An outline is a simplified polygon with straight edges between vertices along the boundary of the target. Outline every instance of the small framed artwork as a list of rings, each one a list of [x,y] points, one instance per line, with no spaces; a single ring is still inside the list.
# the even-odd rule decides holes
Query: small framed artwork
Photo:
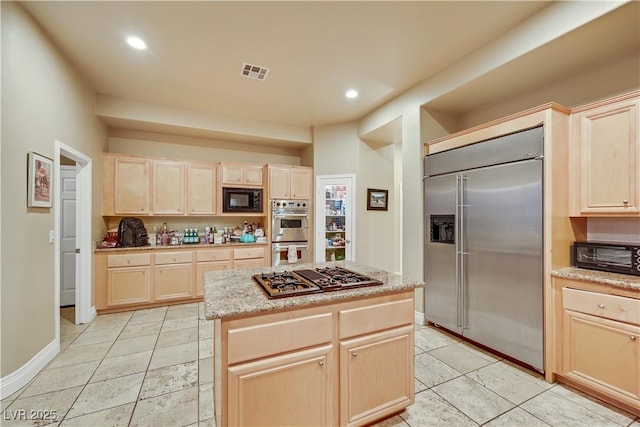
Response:
[[[28,207],[39,207],[52,208],[52,182],[53,160],[33,152],[28,152]]]
[[[381,210],[388,211],[388,190],[376,189],[367,189],[367,210]]]

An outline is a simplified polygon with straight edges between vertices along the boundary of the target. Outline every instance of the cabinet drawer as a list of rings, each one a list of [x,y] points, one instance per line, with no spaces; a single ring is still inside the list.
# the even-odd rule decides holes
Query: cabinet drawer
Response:
[[[193,260],[193,251],[181,251],[179,252],[169,252],[159,253],[155,254],[155,264],[158,265],[166,264],[185,263],[191,263]]]
[[[231,249],[220,249],[218,250],[198,250],[196,253],[196,258],[198,262],[216,261],[229,260],[231,259]]]
[[[251,247],[249,248],[234,249],[234,259],[242,259],[261,258],[265,258],[265,247]]]
[[[396,301],[353,309],[339,311],[339,335],[340,339],[364,334],[376,331],[413,323],[414,321],[414,303],[412,299]]]
[[[112,255],[108,255],[107,260],[107,267],[120,267],[135,266],[150,265],[150,253],[141,253],[139,254],[132,254]]]
[[[563,288],[563,308],[596,316],[633,324],[640,325],[640,300],[630,298],[599,293],[568,288]]]
[[[230,329],[228,333],[228,365],[267,356],[318,345],[331,342],[332,338],[332,326],[331,313],[317,315],[240,328]]]

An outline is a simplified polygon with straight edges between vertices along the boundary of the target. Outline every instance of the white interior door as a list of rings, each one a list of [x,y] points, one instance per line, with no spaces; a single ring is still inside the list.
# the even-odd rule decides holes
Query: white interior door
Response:
[[[349,260],[354,260],[355,248],[355,198],[354,193],[355,177],[352,173],[345,175],[333,175],[317,176],[316,189],[315,254],[315,262]]]
[[[60,238],[60,306],[75,306],[76,277],[76,166],[60,166],[60,192],[61,200],[60,207],[61,211]]]

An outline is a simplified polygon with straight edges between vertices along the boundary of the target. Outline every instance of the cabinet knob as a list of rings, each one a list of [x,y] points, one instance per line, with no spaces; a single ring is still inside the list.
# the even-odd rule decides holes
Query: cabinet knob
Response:
[[[623,200],[623,204],[625,204],[625,205],[629,203],[628,200]]]
[[[320,361],[319,364],[320,366],[324,366],[324,361]]]
[[[601,309],[605,307],[605,305],[601,303],[600,303],[597,305],[599,309],[600,307]]]
[[[357,357],[357,352],[352,352],[352,356],[355,357]]]
[[[636,340],[636,336],[634,335],[632,335],[629,337],[631,341],[635,341]]]

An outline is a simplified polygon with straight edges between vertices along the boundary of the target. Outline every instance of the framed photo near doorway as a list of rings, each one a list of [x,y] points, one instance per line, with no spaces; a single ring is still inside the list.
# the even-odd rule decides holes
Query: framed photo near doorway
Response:
[[[52,208],[52,182],[53,160],[34,152],[28,152],[28,197],[27,201],[28,207],[37,207]]]
[[[367,189],[367,210],[379,210],[388,211],[388,190],[376,189]]]

